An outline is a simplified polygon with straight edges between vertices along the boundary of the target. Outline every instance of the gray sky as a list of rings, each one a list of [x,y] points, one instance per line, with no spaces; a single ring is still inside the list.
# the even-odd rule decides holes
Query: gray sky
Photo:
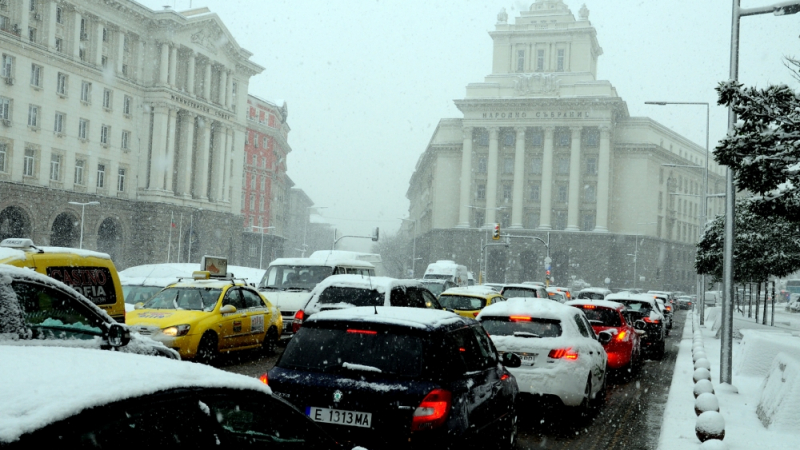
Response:
[[[219,15],[240,45],[254,53],[251,59],[267,69],[250,81],[250,93],[272,100],[286,100],[289,109],[290,143],[293,150],[288,159],[289,176],[323,209],[320,213],[346,234],[368,234],[373,226],[380,226],[383,233],[394,233],[408,213],[407,188],[416,163],[441,117],[462,117],[452,101],[464,97],[466,84],[480,81],[491,72],[492,41],[487,32],[494,29],[497,12],[505,6],[510,22],[533,2],[428,0],[327,1],[307,0],[192,0],[192,7],[206,6]],[[701,145],[705,145],[705,110],[701,107],[643,105],[648,100],[711,102],[711,148],[726,132],[727,110],[716,105],[716,83],[729,78],[731,0],[585,0],[604,53],[599,59],[598,78],[609,80],[626,103],[632,116],[649,116]],[[798,84],[783,64],[783,56],[800,56],[800,15],[776,17],[771,14],[742,18],[739,81],[749,85],[784,83],[796,89]],[[188,9],[190,0],[138,0],[154,10],[169,4],[180,10]],[[765,6],[778,1],[742,0],[742,7]],[[584,1],[564,0],[576,16]]]

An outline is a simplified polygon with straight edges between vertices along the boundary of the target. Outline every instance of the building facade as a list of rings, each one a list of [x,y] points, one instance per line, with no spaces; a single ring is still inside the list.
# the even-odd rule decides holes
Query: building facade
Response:
[[[80,207],[67,203],[96,201],[101,204],[87,207],[84,223],[84,247],[112,252],[121,266],[170,260],[196,260],[201,253],[223,254],[236,259],[242,240],[242,199],[248,80],[264,69],[250,60],[251,53],[240,47],[218,16],[203,8],[178,13],[172,10],[154,11],[129,0],[23,0],[0,3],[0,46],[2,61],[0,90],[0,238],[15,234],[33,237],[36,243],[77,246],[75,227],[80,223]],[[148,239],[133,239],[143,232]]]
[[[511,24],[505,11],[499,14],[495,30],[489,33],[494,43],[492,71],[483,82],[468,84],[465,98],[454,101],[464,118],[441,120],[411,179],[409,190],[410,217],[418,220],[418,238],[433,240],[417,248],[433,249],[428,260],[458,256],[475,271],[488,270],[489,281],[521,281],[525,279],[543,279],[546,249],[536,238],[551,241],[552,272],[558,284],[580,279],[600,286],[609,277],[612,286],[694,290],[693,249],[699,233],[703,170],[697,167],[672,167],[664,165],[705,166],[706,150],[648,118],[630,116],[628,106],[608,81],[597,79],[597,61],[602,51],[584,5],[577,19],[561,0],[537,0]],[[482,247],[486,228],[500,222],[503,232],[513,235],[507,247]],[[709,192],[721,192],[723,169],[712,163]],[[722,202],[710,202],[709,216],[721,212]]]

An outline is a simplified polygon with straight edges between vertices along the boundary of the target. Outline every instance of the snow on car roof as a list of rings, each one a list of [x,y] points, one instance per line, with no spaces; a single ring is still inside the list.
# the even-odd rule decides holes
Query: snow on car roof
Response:
[[[333,267],[339,265],[372,268],[376,267],[372,263],[365,261],[356,259],[349,257],[344,257],[337,255],[333,255],[327,258],[279,258],[274,260],[270,263],[270,267],[273,266],[320,266]]]
[[[389,277],[368,276],[351,274],[342,274],[328,277],[323,280],[315,287],[314,292],[320,292],[329,286],[346,287],[375,290],[382,293],[389,292],[392,288],[400,286],[421,286],[421,281],[410,279],[397,279]]]
[[[589,287],[590,288],[585,288],[580,290],[578,293],[579,294],[584,292],[588,293],[592,293],[607,294],[612,292],[610,290],[605,288]]]
[[[487,316],[504,317],[515,315],[529,316],[539,318],[566,321],[571,321],[577,309],[549,299],[531,298],[511,298],[504,302],[495,303],[482,309],[479,315],[477,316],[478,320]]]
[[[542,285],[538,285],[528,284],[518,283],[516,284],[502,284],[503,288],[507,288],[509,287],[526,289],[531,290],[535,290],[538,288],[545,287]]]
[[[619,307],[625,308],[625,305],[617,302],[605,300],[599,300],[582,299],[578,300],[574,300],[564,303],[568,306],[585,305],[593,305],[607,308],[616,309],[621,308]]]
[[[256,390],[271,394],[269,388],[253,378],[227,372],[204,365],[187,363],[166,358],[75,348],[0,346],[0,360],[11,362],[0,365],[0,399],[0,442],[15,441],[22,435],[71,416],[85,409],[129,398],[181,387],[212,387]]]
[[[446,290],[440,295],[462,295],[480,297],[485,297],[489,295],[496,295],[499,293],[490,287],[478,285],[462,287],[454,287]]]
[[[324,311],[313,315],[308,318],[308,322],[321,321],[349,321],[367,323],[375,323],[397,325],[421,329],[437,328],[444,325],[462,323],[468,325],[472,320],[447,311],[431,309],[400,307],[357,307],[338,310]]]
[[[655,303],[655,299],[652,294],[634,294],[627,292],[619,292],[621,293],[610,294],[605,297],[605,301],[626,300],[633,300],[650,302],[654,304]]]
[[[110,260],[109,254],[89,250],[64,247],[38,246],[36,247],[23,249],[4,247],[0,247],[0,261],[8,262],[16,260],[22,260],[26,259],[26,253],[39,253],[40,249],[44,253],[67,253],[82,257],[92,257]]]
[[[210,278],[212,279],[194,280],[192,279],[179,281],[172,284],[168,287],[183,287],[206,288],[222,289],[224,287],[233,285],[240,286],[244,285],[243,281],[235,278],[235,280],[219,278]]]
[[[192,272],[201,270],[199,264],[193,263],[165,263],[161,264],[148,264],[131,267],[119,272],[121,285],[136,285],[164,287],[177,281],[177,278],[184,277],[192,277]],[[233,274],[237,278],[242,278],[246,279],[248,283],[259,284],[266,270],[247,267],[228,265],[228,272]]]

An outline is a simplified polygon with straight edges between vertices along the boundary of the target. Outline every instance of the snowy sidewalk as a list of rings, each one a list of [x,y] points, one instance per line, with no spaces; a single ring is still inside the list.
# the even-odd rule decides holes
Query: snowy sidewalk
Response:
[[[800,405],[789,405],[794,393],[800,394],[800,379],[772,375],[772,380],[765,380],[772,372],[785,370],[787,364],[800,366],[800,336],[800,315],[776,310],[776,327],[763,326],[737,313],[733,319],[737,338],[744,334],[748,343],[747,353],[742,339],[735,339],[733,346],[733,387],[719,384],[720,340],[716,337],[715,312],[710,311],[702,330],[707,358],[711,364],[712,381],[725,423],[725,443],[729,450],[781,450],[800,447],[800,427],[787,426],[783,417],[795,417],[800,426]],[[659,440],[659,450],[701,449],[701,444],[695,434],[696,415],[694,411],[692,343],[692,317],[690,312],[683,331]],[[769,429],[765,427],[757,412],[760,404],[762,420],[773,422]],[[776,420],[772,414],[778,409],[780,415]],[[784,397],[787,401],[781,404]]]

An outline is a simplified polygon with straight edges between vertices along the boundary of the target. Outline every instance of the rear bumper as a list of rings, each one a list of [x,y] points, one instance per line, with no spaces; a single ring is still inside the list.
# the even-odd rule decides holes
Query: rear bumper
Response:
[[[583,400],[588,374],[578,370],[567,371],[547,369],[510,368],[508,369],[515,377],[520,393],[536,395],[557,396],[567,406],[579,406]]]

